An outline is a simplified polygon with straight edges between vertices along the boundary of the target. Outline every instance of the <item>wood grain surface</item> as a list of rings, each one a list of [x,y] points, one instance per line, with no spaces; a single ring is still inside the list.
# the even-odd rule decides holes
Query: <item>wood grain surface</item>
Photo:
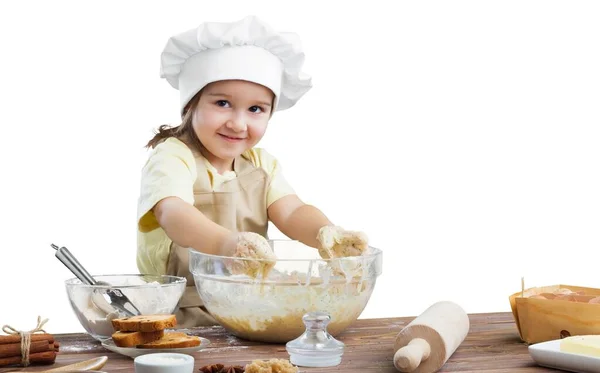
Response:
[[[544,368],[536,365],[529,355],[527,345],[520,339],[511,313],[486,313],[484,314],[470,314],[470,331],[464,341],[439,372],[558,372],[557,370]],[[360,319],[337,338],[347,345],[340,366],[326,368],[300,368],[300,372],[397,372],[392,363],[394,341],[396,334],[414,318],[410,317],[371,319]],[[210,340],[212,345],[193,354],[196,360],[194,372],[199,372],[199,368],[205,365],[217,363],[245,365],[255,359],[289,358],[284,345],[276,345],[256,343],[239,339],[230,335],[221,327],[204,327],[204,328],[182,329],[189,334],[202,336]],[[100,356],[108,356],[108,362],[101,370],[108,372],[134,372],[133,359],[114,353],[103,348],[100,343],[85,334],[53,334],[60,343],[60,352],[53,366],[8,367],[0,368],[0,373],[29,371],[34,372],[70,364]]]

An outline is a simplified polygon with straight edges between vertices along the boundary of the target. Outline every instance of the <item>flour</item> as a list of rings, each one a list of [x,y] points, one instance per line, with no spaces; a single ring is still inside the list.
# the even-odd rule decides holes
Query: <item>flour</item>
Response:
[[[87,332],[95,338],[102,337],[109,338],[114,332],[111,322],[112,319],[119,317],[119,314],[115,311],[107,313],[94,304],[92,300],[92,287],[74,287],[70,289],[70,298],[74,311],[80,322]]]
[[[218,353],[230,351],[239,351],[250,348],[249,346],[231,346],[229,347],[211,348],[206,350],[206,353]]]
[[[171,365],[187,363],[189,359],[181,357],[178,357],[174,355],[165,355],[158,353],[160,354],[148,354],[138,361],[148,364],[148,363],[156,365]]]

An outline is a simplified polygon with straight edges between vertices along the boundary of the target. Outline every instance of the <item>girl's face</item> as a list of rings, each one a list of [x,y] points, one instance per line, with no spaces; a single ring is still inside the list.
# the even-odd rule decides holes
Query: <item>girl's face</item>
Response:
[[[271,90],[261,85],[247,81],[235,80],[213,82],[206,86],[203,90],[193,114],[192,125],[195,132],[208,154],[202,154],[221,172],[232,169],[233,159],[257,144],[265,133],[270,116],[274,95]]]

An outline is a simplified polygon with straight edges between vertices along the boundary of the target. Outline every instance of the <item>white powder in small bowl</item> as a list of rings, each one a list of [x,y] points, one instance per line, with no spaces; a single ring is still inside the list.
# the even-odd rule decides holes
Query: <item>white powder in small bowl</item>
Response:
[[[176,365],[185,363],[189,360],[187,358],[171,355],[166,356],[159,354],[149,354],[143,355],[143,359],[141,358],[137,361],[140,363],[158,365]]]

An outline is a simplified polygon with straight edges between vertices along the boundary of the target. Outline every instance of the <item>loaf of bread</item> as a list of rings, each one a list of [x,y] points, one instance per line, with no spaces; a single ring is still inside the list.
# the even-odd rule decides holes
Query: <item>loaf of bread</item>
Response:
[[[190,336],[184,333],[180,332],[167,332],[159,339],[151,342],[140,344],[136,346],[137,348],[148,349],[158,349],[181,348],[200,346],[201,342],[200,338],[195,336]]]
[[[121,347],[134,347],[138,345],[155,341],[161,339],[164,335],[164,329],[159,331],[149,332],[138,332],[118,331],[112,334],[112,338],[116,346]]]
[[[573,291],[569,289],[565,288],[560,288],[551,292],[546,292],[534,294],[527,297],[533,299],[555,300],[572,301],[570,302],[587,303],[596,304],[600,303],[600,296],[596,295],[588,295],[581,291]]]
[[[144,315],[113,319],[112,324],[115,331],[145,332],[152,332],[164,330],[175,326],[177,322],[175,315]]]

